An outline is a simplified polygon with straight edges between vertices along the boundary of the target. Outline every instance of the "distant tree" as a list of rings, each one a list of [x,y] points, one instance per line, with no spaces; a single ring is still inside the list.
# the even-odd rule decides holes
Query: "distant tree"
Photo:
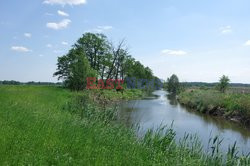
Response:
[[[157,77],[154,77],[154,89],[159,90],[165,87],[164,86],[164,85],[162,80]]]
[[[20,85],[22,83],[17,81],[12,80],[8,81],[9,80],[5,80],[1,82],[1,84],[6,85]]]
[[[181,88],[178,77],[176,77],[178,76],[174,74],[169,78],[167,80],[167,84],[166,88],[167,86],[167,91],[170,93],[174,94],[178,94],[179,93]]]
[[[84,52],[79,49],[71,49],[68,54],[58,58],[57,69],[57,70],[54,74],[54,76],[58,76],[58,80],[61,79],[64,81],[65,86],[73,90],[78,90],[76,91],[82,90],[86,88],[87,80],[86,82],[87,77],[96,77],[96,71],[93,69],[91,67],[88,60],[85,55]]]
[[[226,93],[224,92],[228,89],[230,80],[227,76],[224,75],[220,78],[219,83],[217,86],[217,87],[219,90],[220,91],[223,93]]]

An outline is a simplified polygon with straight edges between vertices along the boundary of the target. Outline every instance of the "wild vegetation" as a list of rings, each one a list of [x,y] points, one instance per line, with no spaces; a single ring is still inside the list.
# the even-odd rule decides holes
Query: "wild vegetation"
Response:
[[[178,79],[177,75],[173,74],[169,79],[168,77],[166,84],[165,83],[165,88],[168,92],[172,94],[176,94],[180,93],[181,89],[181,85],[179,81],[179,77]]]
[[[250,107],[249,103],[250,99],[250,94],[232,93],[232,91],[228,91],[230,92],[228,93],[225,92],[229,89],[229,83],[230,79],[226,76],[223,75],[220,79],[219,83],[216,85],[214,89],[203,87],[202,87],[198,89],[189,89],[181,93],[178,97],[179,102],[184,105],[199,111],[200,112],[209,114],[217,116],[222,116],[233,121],[242,123],[246,126],[250,126]]]
[[[230,79],[226,76],[224,75],[220,78],[219,83],[217,86],[217,88],[220,92],[225,93],[229,86]]]
[[[112,79],[117,80],[124,80],[128,77],[133,77],[137,79],[158,79],[153,74],[151,69],[143,65],[138,61],[137,61],[129,54],[128,50],[125,46],[124,41],[120,42],[117,47],[109,41],[105,35],[101,34],[86,33],[80,38],[79,38],[71,50],[67,54],[63,56],[58,58],[57,68],[57,72],[53,75],[65,82],[65,86],[73,90],[82,90],[86,88],[86,77],[96,77],[103,80],[108,80]]]
[[[186,83],[180,83],[178,78],[176,75],[172,75],[167,81],[165,85],[166,90],[170,93],[174,94],[178,94],[178,101],[182,104],[188,107],[203,113],[210,114],[216,116],[222,116],[233,121],[242,123],[246,126],[250,126],[250,93],[245,93],[245,89],[241,91],[239,88],[230,88],[230,79],[224,75],[220,78],[219,83],[215,84],[214,83],[214,87],[209,87],[202,84],[197,84],[202,86],[197,89],[197,85],[193,88],[188,88],[184,89]],[[241,92],[244,91],[244,93],[236,93],[236,89]]]
[[[178,146],[174,141],[175,133],[171,128],[165,128],[159,129],[157,133],[150,131],[144,137],[140,139],[135,136],[134,131],[114,121],[116,117],[115,110],[111,107],[101,107],[93,103],[93,99],[90,94],[93,91],[73,92],[59,87],[47,86],[0,86],[0,122],[1,126],[0,131],[0,164],[3,165],[172,165],[234,165],[238,164],[243,165],[248,165],[250,160],[245,157],[237,157],[237,152],[234,146],[230,147],[226,161],[221,155],[218,150],[218,138],[211,139],[211,148],[215,149],[208,154],[202,153],[201,147],[197,138],[187,134]]]
[[[116,121],[116,108],[112,106],[113,102],[139,98],[145,95],[147,91],[139,89],[128,89],[124,91],[112,89],[100,89],[90,90],[86,89],[88,77],[97,77],[96,84],[101,82],[97,79],[105,80],[105,86],[108,80],[125,80],[130,77],[135,78],[137,84],[143,87],[148,83],[138,79],[159,80],[153,74],[150,68],[146,67],[132,57],[124,46],[123,40],[116,46],[109,41],[106,36],[99,34],[85,33],[75,44],[66,55],[58,58],[57,69],[54,75],[64,82],[65,89],[60,86],[40,86],[22,85],[11,80],[9,84],[16,84],[20,86],[0,85],[0,94],[0,161],[0,165],[172,165],[248,165],[250,161],[248,156],[237,156],[236,145],[230,147],[226,157],[220,153],[219,148],[221,142],[218,137],[211,139],[211,146],[206,155],[197,137],[187,134],[179,143],[175,143],[175,132],[170,128],[164,127],[155,132],[150,130],[141,138],[136,137],[134,130],[126,127]],[[212,110],[227,109],[230,111],[225,111],[225,115],[236,117],[244,112],[244,117],[250,116],[247,103],[247,97],[232,105],[233,98],[228,97],[226,91],[229,80],[224,76],[221,80],[220,89],[222,93],[218,92],[218,101],[224,96],[223,104],[228,103],[223,107],[206,105],[206,96],[201,97],[202,91],[190,93],[186,92],[181,93],[184,89],[176,75],[171,75],[166,85],[168,92],[175,94],[180,94],[179,99],[182,103],[195,107],[197,103],[203,112],[211,107]],[[213,95],[210,100],[217,99]],[[240,107],[240,113],[235,109]],[[194,100],[199,97],[199,101]]]
[[[217,116],[222,116],[228,119],[235,121],[237,121],[245,125],[250,125],[250,94],[223,93],[219,92],[216,90],[210,89],[204,90],[206,89],[188,89],[180,94],[178,97],[179,102],[184,105],[199,111],[203,113],[206,113]]]

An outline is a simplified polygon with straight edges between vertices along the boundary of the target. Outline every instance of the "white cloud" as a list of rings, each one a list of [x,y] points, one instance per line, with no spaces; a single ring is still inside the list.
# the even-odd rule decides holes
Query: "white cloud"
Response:
[[[244,45],[246,46],[250,46],[250,40],[246,41]]]
[[[28,38],[31,38],[32,34],[30,33],[24,33],[24,36]]]
[[[60,44],[64,45],[68,45],[68,43],[64,41]]]
[[[63,11],[59,10],[57,11],[58,15],[68,17],[69,15],[69,14]]]
[[[54,47],[50,44],[47,44],[46,47],[50,48]]]
[[[71,21],[72,20],[66,19],[63,20],[57,23],[53,22],[47,23],[46,27],[47,25],[47,28],[50,28],[56,30],[67,28]]]
[[[91,30],[87,30],[90,32],[103,33],[104,31],[108,31],[114,28],[111,26],[96,26],[98,27]]]
[[[174,50],[164,49],[166,50],[162,50],[161,53],[165,55],[187,55],[187,52],[186,52],[182,50]]]
[[[54,5],[55,4],[64,5],[62,6],[66,5],[70,5],[72,6],[75,5],[79,5],[84,4],[88,1],[84,0],[44,0],[43,3],[46,4]]]
[[[220,32],[223,34],[227,34],[232,33],[232,27],[230,26],[225,26],[220,28]]]
[[[30,52],[33,51],[25,47],[21,46],[13,46],[12,45],[11,50],[18,52]]]

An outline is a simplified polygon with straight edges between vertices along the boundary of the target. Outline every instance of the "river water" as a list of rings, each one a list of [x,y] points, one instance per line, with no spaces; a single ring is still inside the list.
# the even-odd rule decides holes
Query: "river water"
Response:
[[[168,96],[166,92],[162,90],[157,90],[159,91],[154,91],[152,96],[143,99],[137,100],[128,101],[121,103],[119,109],[118,114],[119,120],[126,124],[128,126],[140,126],[140,130],[137,130],[137,134],[140,135],[144,134],[147,130],[152,129],[156,129],[162,126],[166,125],[171,126],[172,123],[174,125],[172,127],[176,133],[176,140],[183,138],[185,134],[197,135],[203,146],[205,150],[208,146],[209,139],[214,137],[218,135],[220,139],[223,139],[222,143],[220,147],[222,152],[227,152],[229,145],[233,145],[236,140],[238,149],[240,153],[248,154],[250,151],[250,130],[245,128],[240,125],[223,119],[218,117],[214,117],[204,114],[199,113],[195,111],[190,110],[180,105],[177,101],[175,97]]]

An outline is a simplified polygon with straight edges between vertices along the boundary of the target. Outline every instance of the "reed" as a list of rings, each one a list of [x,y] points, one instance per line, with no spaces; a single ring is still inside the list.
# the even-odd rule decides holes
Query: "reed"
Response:
[[[114,121],[116,116],[115,109],[111,107],[104,108],[94,103],[94,101],[87,92],[76,93],[57,87],[49,86],[0,86],[0,165],[172,165],[249,165],[249,160],[248,156],[238,156],[236,145],[232,146],[228,152],[228,156],[225,160],[217,151],[219,144],[219,139],[213,139],[214,153],[210,154],[203,153],[197,137],[190,135],[186,135],[179,143],[175,142],[175,132],[169,127],[163,127],[154,132],[150,129],[143,138],[138,138],[132,129],[128,128]]]

